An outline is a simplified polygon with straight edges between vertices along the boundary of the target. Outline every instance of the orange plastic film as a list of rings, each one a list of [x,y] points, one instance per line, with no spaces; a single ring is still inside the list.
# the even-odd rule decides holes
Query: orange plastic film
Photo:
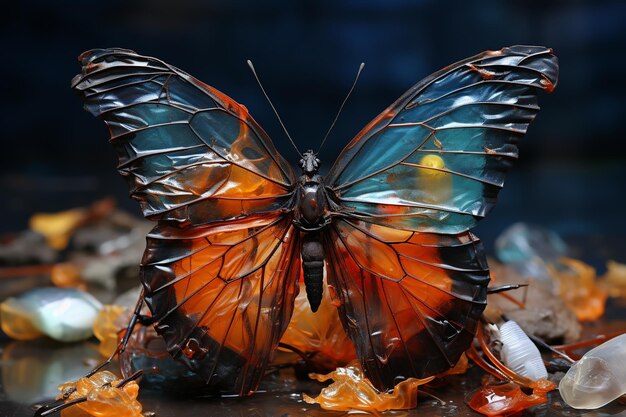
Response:
[[[551,267],[550,272],[554,280],[558,283],[559,293],[561,297],[565,302],[574,312],[578,320],[583,321],[593,321],[603,316],[607,297],[606,291],[598,285],[595,268],[581,261],[565,257],[560,260],[562,268]]]
[[[361,368],[357,361],[353,361],[348,365],[325,375],[311,374],[310,377],[322,382],[332,379],[334,382],[322,390],[314,399],[303,393],[303,400],[310,404],[319,404],[323,409],[339,411],[357,410],[370,411],[380,411],[410,409],[417,407],[417,395],[419,386],[431,381],[434,377],[422,379],[410,378],[398,383],[391,392],[382,392],[376,389],[369,380],[365,377]]]
[[[61,393],[56,399],[62,399],[67,393],[72,392],[65,400],[69,401],[85,397],[86,401],[74,405],[65,409],[61,413],[62,417],[80,417],[84,416],[105,417],[141,417],[142,406],[137,400],[139,387],[135,381],[128,382],[121,389],[116,386],[121,382],[115,375],[107,371],[100,371],[88,378],[81,378],[76,381],[64,383],[59,386]]]
[[[322,370],[328,371],[344,365],[356,358],[356,353],[353,345],[345,333],[340,321],[337,310],[337,300],[331,297],[335,289],[324,284],[323,297],[317,312],[313,313],[308,302],[304,282],[300,280],[300,289],[295,301],[294,311],[289,325],[280,342],[296,349],[309,355],[309,366],[318,371]]]

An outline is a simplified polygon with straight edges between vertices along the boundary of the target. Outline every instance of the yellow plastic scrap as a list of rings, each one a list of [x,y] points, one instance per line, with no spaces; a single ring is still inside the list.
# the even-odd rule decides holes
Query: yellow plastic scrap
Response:
[[[56,250],[62,250],[67,246],[72,235],[76,229],[90,222],[98,221],[111,214],[115,206],[115,200],[112,198],[105,198],[95,202],[88,207],[84,208],[76,208],[55,213],[38,213],[33,215],[29,221],[29,225],[32,230],[41,234],[46,237],[47,242],[50,247]]]
[[[88,210],[83,208],[79,208],[55,213],[38,213],[33,215],[30,219],[29,224],[31,229],[45,236],[50,247],[57,250],[62,250],[67,246],[74,230],[86,221],[89,216]]]
[[[364,375],[358,361],[353,361],[345,367],[341,367],[326,375],[314,374],[308,375],[313,379],[323,382],[331,379],[335,381],[327,387],[322,389],[320,393],[315,399],[303,394],[304,401],[310,404],[319,404],[323,409],[341,411],[357,410],[368,411],[381,411],[411,409],[417,407],[417,400],[418,386],[430,382],[434,377],[422,379],[410,378],[401,382],[395,386],[392,392],[379,392]]]
[[[79,380],[58,385],[61,393],[57,398],[69,401],[85,397],[86,401],[70,406],[61,412],[62,417],[141,417],[142,406],[137,400],[139,385],[134,381],[130,381],[121,388],[116,388],[120,381],[113,373],[106,371],[100,371],[88,378],[80,378]],[[66,398],[63,397],[70,391],[74,391]]]
[[[622,297],[626,298],[626,264],[619,263],[614,261],[608,261],[606,265],[607,267],[607,271],[602,280],[608,292],[611,297]]]
[[[560,268],[550,267],[550,272],[554,280],[558,283],[559,295],[575,314],[579,321],[592,321],[600,318],[604,314],[607,295],[606,291],[599,286],[596,277],[596,272],[593,267],[581,261],[574,259],[565,257],[560,259],[560,263],[565,268]]]

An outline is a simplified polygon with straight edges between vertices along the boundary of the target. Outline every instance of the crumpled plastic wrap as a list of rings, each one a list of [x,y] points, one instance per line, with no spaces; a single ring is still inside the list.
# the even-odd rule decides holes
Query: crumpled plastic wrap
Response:
[[[530,395],[523,392],[520,386],[512,382],[494,385],[485,385],[474,392],[467,403],[470,408],[479,413],[489,416],[493,416],[512,415],[533,406],[547,402],[547,393],[554,388],[554,384],[546,380],[538,380],[533,388],[533,392]]]
[[[560,259],[560,264],[555,266],[550,267],[551,275],[558,285],[558,291],[559,295],[574,312],[579,321],[593,321],[603,316],[607,297],[606,291],[598,285],[595,268],[579,260],[565,257]]]
[[[88,378],[80,378],[79,380],[65,383],[58,386],[61,393],[56,399],[70,401],[85,397],[86,401],[76,404],[64,409],[61,413],[62,417],[84,417],[88,416],[99,417],[141,417],[142,406],[137,400],[139,385],[133,380],[118,389],[118,384],[122,381],[109,371],[100,371]]]
[[[391,392],[379,392],[365,376],[358,362],[354,361],[344,367],[341,367],[326,375],[313,374],[309,375],[318,381],[323,382],[331,379],[335,381],[327,387],[322,389],[319,395],[313,398],[303,393],[303,400],[310,404],[319,404],[323,409],[339,411],[359,410],[370,411],[380,411],[410,409],[417,407],[417,399],[418,387],[431,381],[434,377],[422,379],[410,378],[398,383]]]
[[[344,365],[356,358],[356,353],[353,345],[345,333],[339,318],[336,307],[332,298],[333,289],[324,284],[323,297],[317,312],[313,313],[308,303],[304,284],[301,280],[299,293],[295,300],[293,314],[287,329],[280,342],[296,349],[308,356],[307,363],[310,371],[327,372]]]

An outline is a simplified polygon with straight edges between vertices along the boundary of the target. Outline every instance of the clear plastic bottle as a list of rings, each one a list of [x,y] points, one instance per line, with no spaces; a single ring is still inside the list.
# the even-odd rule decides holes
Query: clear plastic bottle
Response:
[[[596,409],[605,405],[626,393],[626,333],[604,343],[588,352],[570,368],[559,384],[559,390],[564,401],[570,406],[577,409]]]

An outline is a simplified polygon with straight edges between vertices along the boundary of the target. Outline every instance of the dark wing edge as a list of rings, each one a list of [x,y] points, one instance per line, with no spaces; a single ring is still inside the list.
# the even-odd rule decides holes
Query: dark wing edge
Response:
[[[481,315],[486,305],[486,292],[489,279],[489,272],[481,243],[470,231],[456,236],[403,231],[354,220],[340,220],[335,222],[326,237],[328,283],[336,289],[342,323],[346,332],[354,344],[367,377],[381,390],[391,389],[402,379],[412,377],[422,378],[443,372],[454,366],[473,339]]]
[[[454,234],[469,230],[495,206],[497,195],[503,185],[505,176],[517,154],[517,144],[538,112],[537,91],[544,90],[550,92],[555,88],[558,78],[558,63],[550,48],[528,46],[515,46],[496,51],[488,51],[449,66],[418,83],[362,130],[344,149],[329,172],[327,183],[338,196],[348,215],[406,230]],[[440,190],[448,186],[448,192]]]
[[[280,211],[286,208],[290,202],[295,177],[290,167],[276,150],[268,136],[250,116],[246,108],[212,87],[204,84],[180,70],[155,58],[142,56],[125,49],[88,50],[79,57],[83,72],[72,79],[72,87],[84,101],[86,110],[105,121],[110,131],[111,141],[117,152],[119,160],[118,171],[128,181],[131,196],[140,202],[144,215],[150,219],[169,221],[183,226],[242,218],[252,213]]]
[[[300,274],[299,235],[292,225],[290,216],[253,216],[240,221],[183,230],[175,227],[159,225],[147,237],[147,247],[142,262],[141,272],[146,302],[152,312],[156,330],[164,339],[169,353],[206,381],[207,386],[245,396],[256,390],[268,363],[290,321],[297,292],[297,280]]]

